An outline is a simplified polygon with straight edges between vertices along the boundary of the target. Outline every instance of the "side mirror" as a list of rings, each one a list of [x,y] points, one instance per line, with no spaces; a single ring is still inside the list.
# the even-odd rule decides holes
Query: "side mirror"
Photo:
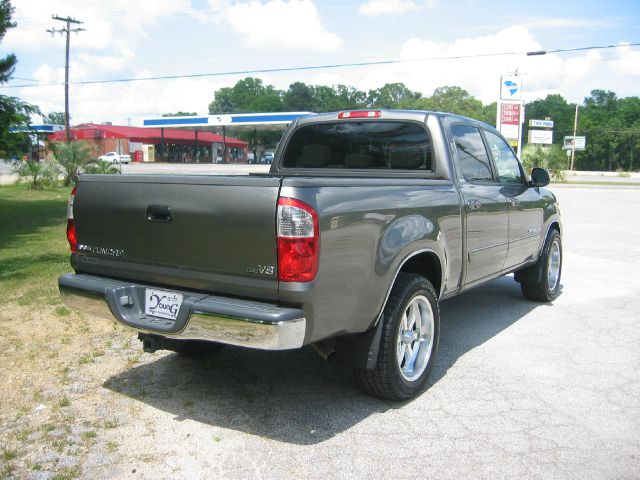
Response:
[[[533,168],[531,173],[531,177],[530,186],[533,187],[542,187],[547,186],[550,182],[550,178],[549,174],[547,170],[542,168]]]

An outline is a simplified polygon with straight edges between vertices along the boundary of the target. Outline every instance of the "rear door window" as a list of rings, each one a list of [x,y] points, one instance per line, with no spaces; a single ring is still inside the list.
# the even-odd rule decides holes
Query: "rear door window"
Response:
[[[349,121],[347,122],[330,122],[301,126],[293,134],[287,145],[283,160],[283,168],[324,169],[334,168],[345,169],[362,169],[428,171],[434,170],[432,143],[425,127],[417,123],[393,121],[384,121],[364,122]]]
[[[454,138],[460,166],[463,175],[466,180],[472,182],[494,182],[494,177],[492,172],[490,159],[480,132],[478,128],[466,125],[459,125],[452,125],[452,131]]]

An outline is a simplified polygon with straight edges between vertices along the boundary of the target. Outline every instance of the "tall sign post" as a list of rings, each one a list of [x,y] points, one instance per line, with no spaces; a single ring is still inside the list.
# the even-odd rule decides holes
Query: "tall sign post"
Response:
[[[521,97],[521,84],[519,75],[502,75],[500,83],[500,99],[497,105],[496,127],[508,141],[512,147],[516,148],[517,154],[520,155],[522,144],[522,124],[524,120],[524,109]]]

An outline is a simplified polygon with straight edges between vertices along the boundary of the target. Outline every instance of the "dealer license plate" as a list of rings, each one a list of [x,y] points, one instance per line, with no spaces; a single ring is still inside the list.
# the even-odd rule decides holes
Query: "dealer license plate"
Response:
[[[172,320],[177,318],[183,299],[183,294],[153,289],[145,289],[145,314]]]

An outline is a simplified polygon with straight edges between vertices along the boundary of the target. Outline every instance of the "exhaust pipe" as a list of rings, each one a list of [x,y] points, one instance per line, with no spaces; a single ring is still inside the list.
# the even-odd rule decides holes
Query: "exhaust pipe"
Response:
[[[321,342],[312,343],[311,346],[325,361],[329,362],[333,362],[336,357],[336,352],[332,345],[324,341],[319,341]]]

